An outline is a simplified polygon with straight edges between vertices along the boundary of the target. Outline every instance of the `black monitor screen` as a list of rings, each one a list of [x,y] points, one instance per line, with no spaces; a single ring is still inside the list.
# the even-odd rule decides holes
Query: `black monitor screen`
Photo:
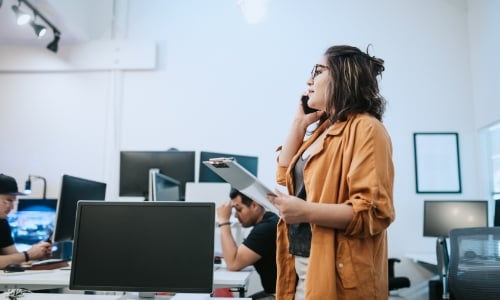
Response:
[[[119,192],[119,196],[143,197],[147,199],[149,192],[149,169],[159,169],[159,172],[172,178],[180,182],[180,200],[184,200],[186,182],[195,182],[195,151],[121,151],[120,156],[120,169]]]
[[[106,184],[104,183],[68,175],[63,175],[62,180],[60,198],[57,210],[56,225],[55,231],[53,239],[56,242],[71,240],[73,239],[75,219],[77,206],[77,202],[80,200],[105,200]]]
[[[197,293],[211,293],[213,286],[214,228],[215,224],[215,203],[176,202],[110,201],[101,202],[81,201],[78,205],[70,283],[70,289],[77,290]]]
[[[203,162],[213,158],[228,157],[233,157],[237,162],[251,173],[256,176],[258,176],[258,156],[250,156],[233,154],[213,152],[202,151],[200,152],[199,175],[199,182],[227,182],[207,167]]]
[[[479,227],[488,227],[488,202],[481,200],[474,201],[462,200],[453,201],[449,200],[440,201],[436,200],[426,200],[424,203],[424,222],[423,235],[427,237],[449,237],[449,230],[456,228]]]
[[[25,251],[35,244],[41,241],[45,241],[50,239],[54,230],[55,224],[57,204],[57,199],[33,199],[21,198],[18,202],[17,210],[9,214],[7,218],[11,228],[13,237],[16,247],[20,251]]]

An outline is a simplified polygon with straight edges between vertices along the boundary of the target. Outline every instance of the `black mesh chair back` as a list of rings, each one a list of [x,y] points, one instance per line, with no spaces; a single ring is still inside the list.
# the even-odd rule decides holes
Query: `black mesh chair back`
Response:
[[[454,229],[450,231],[449,286],[452,297],[457,300],[475,300],[479,299],[484,300],[494,299],[496,300],[500,299],[500,227],[477,227],[473,228],[462,228]]]

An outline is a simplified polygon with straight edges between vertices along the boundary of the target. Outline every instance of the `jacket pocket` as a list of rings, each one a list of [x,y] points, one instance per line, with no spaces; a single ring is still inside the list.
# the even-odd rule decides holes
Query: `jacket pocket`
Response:
[[[336,267],[339,278],[340,277],[342,284],[344,288],[355,288],[358,283],[352,260],[351,248],[347,240],[339,241],[336,260]]]

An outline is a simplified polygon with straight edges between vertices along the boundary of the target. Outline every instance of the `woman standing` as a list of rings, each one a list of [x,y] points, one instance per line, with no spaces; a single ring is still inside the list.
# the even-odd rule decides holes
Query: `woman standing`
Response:
[[[277,246],[277,260],[278,272],[276,296],[278,300],[355,299],[388,300],[387,243],[386,230],[395,218],[393,203],[393,187],[394,175],[391,140],[382,122],[386,101],[379,93],[377,78],[384,69],[384,61],[354,47],[342,45],[329,47],[313,70],[307,84],[307,105],[315,111],[307,113],[300,103],[287,138],[281,147],[278,159],[277,182],[287,187],[288,195],[277,190],[275,196],[268,195],[269,200],[279,209],[281,218],[278,225]],[[314,122],[318,124],[310,136],[307,131]]]

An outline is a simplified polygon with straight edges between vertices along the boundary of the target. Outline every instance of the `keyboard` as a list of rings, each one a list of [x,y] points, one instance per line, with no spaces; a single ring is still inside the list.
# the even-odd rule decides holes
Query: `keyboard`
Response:
[[[62,259],[53,258],[55,259],[48,259],[36,261],[32,263],[32,266],[35,266],[49,264],[60,262],[66,261]]]
[[[33,262],[29,270],[48,270],[57,269],[65,267],[68,267],[69,265],[68,261],[63,259],[44,259],[46,260],[42,260]]]

